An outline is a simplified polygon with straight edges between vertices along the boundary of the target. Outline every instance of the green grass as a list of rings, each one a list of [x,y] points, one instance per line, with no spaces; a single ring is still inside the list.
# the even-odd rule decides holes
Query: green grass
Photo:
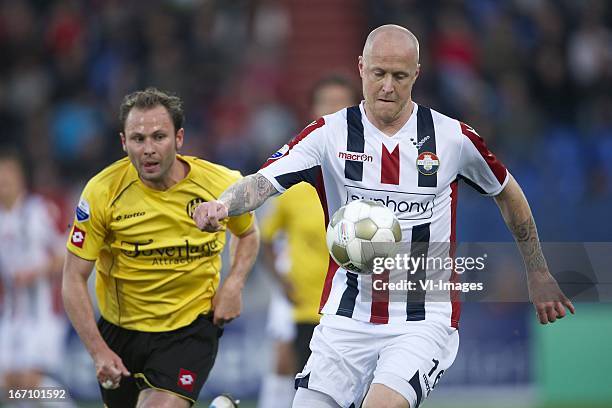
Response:
[[[98,408],[102,407],[102,403],[100,402],[89,402],[87,403],[79,403],[79,408]],[[256,405],[256,401],[245,401],[240,403],[240,408],[255,408],[257,404]],[[193,407],[202,408],[207,408],[207,404],[209,401],[208,402],[204,401],[205,402],[200,402]]]
[[[499,405],[494,408],[575,408],[577,404],[558,405],[560,404],[543,404],[545,405],[528,406],[506,405]],[[431,405],[426,402],[422,405],[425,408],[491,408],[491,405],[465,405],[461,406],[453,405]],[[256,408],[256,401],[242,401],[239,408]],[[84,403],[79,405],[80,408],[98,408],[102,406],[101,403]],[[589,404],[587,405],[580,405],[581,408],[610,408],[610,404],[595,405]],[[206,402],[200,402],[194,406],[200,408],[207,408]]]

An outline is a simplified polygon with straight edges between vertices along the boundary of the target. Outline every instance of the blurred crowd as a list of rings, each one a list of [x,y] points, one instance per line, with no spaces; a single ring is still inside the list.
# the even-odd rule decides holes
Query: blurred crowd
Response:
[[[246,138],[254,139],[258,123],[252,112],[259,106],[277,105],[275,61],[288,25],[274,2],[258,1],[178,1],[158,2],[86,1],[18,1],[1,1],[0,12],[0,113],[3,142],[16,144],[25,151],[30,161],[34,186],[47,188],[51,185],[62,187],[85,180],[122,154],[119,146],[117,111],[123,95],[136,89],[153,86],[176,93],[185,101],[187,117],[187,152],[227,163],[245,170],[253,170],[259,163],[252,155],[234,163],[227,162],[247,151]],[[280,105],[276,116],[265,122],[286,121],[282,138],[286,138],[298,128],[288,108]]]
[[[151,85],[178,93],[185,101],[187,117],[185,153],[197,155],[249,172],[256,170],[266,157],[310,120],[296,114],[296,100],[287,94],[287,83],[301,79],[286,77],[284,65],[293,30],[291,8],[298,0],[183,0],[139,2],[87,0],[80,1],[0,0],[0,138],[26,152],[35,189],[51,191],[79,190],[81,183],[122,154],[119,143],[117,109],[124,93]],[[604,0],[468,0],[462,1],[352,0],[364,15],[361,43],[370,28],[385,23],[401,23],[415,32],[421,42],[421,77],[415,86],[415,100],[471,124],[510,168],[530,195],[549,195],[571,201],[612,195],[612,41],[610,4]],[[352,68],[357,79],[356,58],[346,63]]]

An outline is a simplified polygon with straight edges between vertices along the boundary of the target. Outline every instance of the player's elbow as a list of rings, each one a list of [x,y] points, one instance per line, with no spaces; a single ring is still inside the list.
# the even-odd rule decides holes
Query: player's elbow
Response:
[[[528,202],[518,182],[510,174],[510,179],[505,187],[494,199],[496,203],[504,215],[504,219],[508,215],[516,215],[523,214],[530,215],[530,211]]]

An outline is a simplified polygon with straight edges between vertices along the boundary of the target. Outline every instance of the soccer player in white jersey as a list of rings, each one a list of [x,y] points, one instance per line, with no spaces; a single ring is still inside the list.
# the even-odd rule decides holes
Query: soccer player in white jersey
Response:
[[[416,37],[404,27],[386,25],[373,30],[368,37],[358,63],[365,100],[360,104],[323,117],[307,126],[298,136],[272,156],[260,171],[243,179],[226,190],[218,200],[202,204],[193,214],[197,225],[204,230],[217,230],[220,220],[259,207],[268,197],[283,192],[298,181],[308,181],[317,188],[327,218],[346,202],[363,197],[382,201],[394,211],[400,222],[404,240],[426,250],[430,242],[453,242],[455,238],[455,214],[458,180],[462,179],[482,193],[494,197],[506,223],[516,240],[525,262],[531,299],[542,325],[565,317],[565,306],[573,313],[573,305],[565,296],[548,270],[529,205],[518,184],[471,127],[413,102],[410,92],[419,74],[419,46]],[[428,395],[443,373],[454,361],[458,347],[459,304],[450,295],[445,302],[425,302],[425,298],[391,302],[384,293],[373,302],[359,295],[371,289],[373,278],[345,271],[331,260],[321,300],[322,319],[311,340],[311,357],[296,379],[298,389],[293,404],[296,408],[339,407],[359,407],[362,401],[365,408],[416,408]]]
[[[53,377],[61,366],[63,344],[68,322],[53,308],[52,279],[54,274],[59,278],[63,241],[56,229],[49,208],[50,204],[38,196],[28,193],[22,161],[17,152],[10,149],[0,151],[0,172],[2,179],[0,186],[0,286],[2,290],[0,297],[0,389],[32,389],[40,387],[61,387]],[[0,395],[7,396],[6,392],[0,391]],[[71,405],[68,401],[64,406]]]
[[[290,193],[269,201],[270,206],[261,221],[263,259],[267,269],[279,284],[272,288],[269,309],[267,331],[274,343],[274,371],[264,374],[258,402],[259,408],[285,408],[291,405],[294,395],[294,377],[303,367],[310,355],[309,343],[314,330],[320,319],[318,297],[322,289],[329,257],[325,243],[325,229],[323,213],[316,191],[310,186],[304,183],[295,187]],[[317,118],[354,104],[358,101],[357,90],[348,78],[338,75],[329,75],[318,80],[313,86],[311,93],[311,112],[313,117]],[[278,236],[284,236],[286,241],[279,241]],[[319,243],[308,242],[319,238]]]

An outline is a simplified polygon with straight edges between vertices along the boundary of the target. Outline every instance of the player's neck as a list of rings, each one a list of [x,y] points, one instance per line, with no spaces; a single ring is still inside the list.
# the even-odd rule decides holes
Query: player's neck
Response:
[[[376,117],[370,108],[368,109],[367,103],[363,105],[367,118],[377,129],[387,136],[391,137],[401,130],[408,121],[413,113],[414,107],[413,101],[410,98],[398,117],[388,122]]]
[[[148,187],[155,190],[162,191],[167,190],[185,178],[189,172],[190,168],[190,165],[176,157],[171,167],[168,172],[162,180],[156,181],[147,180],[141,179],[142,182]]]

